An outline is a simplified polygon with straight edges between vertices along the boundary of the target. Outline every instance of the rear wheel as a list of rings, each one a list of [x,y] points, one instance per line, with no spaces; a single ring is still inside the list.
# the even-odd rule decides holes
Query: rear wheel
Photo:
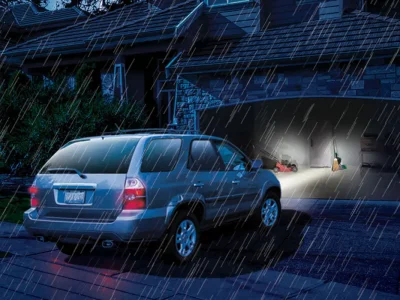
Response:
[[[267,194],[256,211],[254,216],[254,220],[256,224],[259,228],[270,229],[276,226],[279,222],[280,217],[281,213],[281,207],[280,200],[278,195],[272,192],[268,192]]]
[[[291,168],[292,172],[297,172],[298,170],[297,166],[296,165],[292,165]]]
[[[197,250],[199,243],[200,232],[199,231],[199,224],[196,218],[193,214],[185,210],[177,213],[174,218],[169,228],[166,242],[165,257],[169,260],[175,261],[180,264],[191,260],[195,254]]]
[[[278,171],[280,170],[276,167],[272,170],[276,173],[280,172]]]

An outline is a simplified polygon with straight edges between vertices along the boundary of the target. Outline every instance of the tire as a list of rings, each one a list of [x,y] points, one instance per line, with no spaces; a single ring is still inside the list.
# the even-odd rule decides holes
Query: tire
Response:
[[[297,166],[293,165],[292,164],[291,170],[292,168],[292,172],[297,172],[298,170]]]
[[[79,256],[80,255],[89,254],[91,251],[91,246],[93,245],[84,245],[78,244],[64,243],[59,241],[59,242],[56,243],[57,248],[64,254],[71,256],[71,255],[75,255]]]
[[[273,170],[275,173],[279,173],[279,169],[276,167],[274,167]]]
[[[200,233],[199,230],[199,224],[197,218],[191,213],[186,210],[182,210],[177,212],[174,217],[168,229],[167,234],[165,250],[164,257],[167,261],[171,261],[175,262],[179,264],[183,264],[191,260],[195,255],[199,246]],[[183,237],[185,241],[182,240],[182,238],[177,237],[178,233],[182,237],[182,230],[186,230]]]
[[[253,220],[256,226],[260,229],[269,230],[275,227],[279,223],[281,215],[281,205],[279,196],[273,192],[268,192],[264,198],[261,202],[258,208],[257,208],[253,217]],[[270,217],[268,219],[268,211]],[[271,208],[268,210],[267,207]],[[273,211],[270,210],[273,209]]]

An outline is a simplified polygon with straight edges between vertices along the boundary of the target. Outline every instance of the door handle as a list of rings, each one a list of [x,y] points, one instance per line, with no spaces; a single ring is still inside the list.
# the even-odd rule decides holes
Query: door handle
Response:
[[[233,179],[232,184],[238,184],[241,182],[238,180],[234,180]]]
[[[198,182],[199,183],[194,183],[193,185],[194,187],[198,187],[202,188],[204,185],[204,183]]]

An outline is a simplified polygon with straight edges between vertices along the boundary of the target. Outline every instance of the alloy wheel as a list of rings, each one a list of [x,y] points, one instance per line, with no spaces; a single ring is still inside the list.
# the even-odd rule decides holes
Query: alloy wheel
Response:
[[[179,225],[176,232],[175,239],[175,245],[178,252],[182,257],[186,257],[190,255],[194,250],[197,242],[197,234],[196,229],[194,224],[191,220],[187,219],[184,219]]]
[[[265,226],[270,227],[272,227],[276,222],[278,218],[278,215],[279,211],[278,206],[276,200],[272,199],[273,198],[269,198],[264,201],[264,202],[261,208],[261,218]]]

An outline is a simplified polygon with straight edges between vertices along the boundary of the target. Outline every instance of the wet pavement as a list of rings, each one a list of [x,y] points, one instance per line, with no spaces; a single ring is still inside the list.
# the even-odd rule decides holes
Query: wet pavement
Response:
[[[400,202],[387,202],[381,201],[369,202],[292,199],[283,201],[282,223],[270,234],[255,233],[252,227],[236,223],[203,233],[201,249],[195,260],[182,267],[163,262],[156,244],[130,248],[122,247],[112,250],[97,249],[90,255],[69,257],[59,252],[53,243],[41,243],[36,241],[25,232],[21,226],[8,223],[0,223],[0,298],[5,299],[208,299],[367,299],[400,299],[399,289],[400,267]]]
[[[297,173],[290,172],[284,173],[278,173],[277,176],[281,184],[283,193],[283,197],[290,198],[295,197],[299,198],[332,199],[347,199],[351,200],[356,199],[381,200],[400,201],[400,173],[381,170],[377,168],[363,168],[352,166],[347,166],[347,169],[334,172],[329,168],[311,168],[300,166]]]

